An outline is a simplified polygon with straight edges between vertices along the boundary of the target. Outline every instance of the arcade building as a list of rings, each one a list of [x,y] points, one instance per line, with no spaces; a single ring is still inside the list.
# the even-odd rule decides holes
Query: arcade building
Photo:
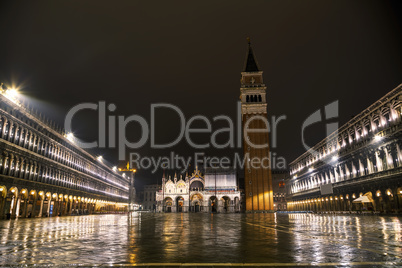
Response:
[[[333,212],[340,211],[369,211],[383,213],[402,213],[402,84],[401,84],[371,105],[319,143],[290,163],[290,177],[286,184],[288,193],[287,198],[287,210],[298,211]]]

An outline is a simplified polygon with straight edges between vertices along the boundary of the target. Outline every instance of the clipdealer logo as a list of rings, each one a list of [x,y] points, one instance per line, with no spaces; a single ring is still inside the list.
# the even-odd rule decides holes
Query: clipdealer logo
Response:
[[[279,123],[287,118],[285,115],[271,117],[270,122],[266,117],[259,115],[248,117],[242,128],[241,102],[237,102],[237,113],[236,122],[226,115],[218,115],[210,119],[202,115],[195,115],[187,119],[179,107],[168,103],[150,104],[150,122],[140,115],[136,114],[128,116],[111,114],[118,108],[112,103],[107,105],[104,100],[97,103],[85,103],[79,104],[70,109],[66,116],[64,125],[69,139],[82,148],[117,148],[119,160],[126,160],[127,149],[139,149],[148,143],[151,149],[161,149],[172,148],[184,140],[195,150],[194,157],[185,157],[175,154],[172,150],[169,156],[152,157],[144,156],[134,152],[129,153],[129,159],[131,166],[135,166],[140,169],[151,169],[154,173],[160,168],[186,170],[192,160],[196,166],[202,163],[211,166],[244,168],[242,167],[286,169],[286,161],[284,157],[277,156],[275,152],[259,157],[252,156],[248,153],[240,155],[235,153],[233,158],[212,156],[206,157],[200,150],[210,148],[220,149],[237,148],[242,148],[243,144],[242,133],[245,138],[251,133],[270,133],[270,144],[255,144],[249,139],[244,139],[248,148],[260,149],[277,147],[278,137],[277,133]],[[98,115],[98,139],[87,143],[73,136],[72,121],[80,113],[89,111],[96,111]],[[180,123],[179,135],[173,140],[164,144],[156,142],[155,134],[156,124],[156,111],[162,112],[168,110],[175,112]],[[302,124],[301,133],[302,144],[307,151],[312,149],[305,141],[305,130],[310,126],[323,121],[320,109],[310,115]],[[326,120],[338,117],[339,112],[338,101],[334,101],[324,107],[324,114]],[[129,124],[137,124],[141,133],[140,138],[135,141],[128,141],[126,134],[126,129]],[[201,144],[196,142],[191,136],[199,133],[210,136],[209,142]],[[337,131],[339,123],[333,122],[326,125],[326,134],[328,135]],[[260,129],[250,128],[250,123],[254,120],[261,120],[265,127]],[[217,136],[225,132],[229,138],[224,142],[218,143]],[[213,124],[219,121],[226,123],[226,127],[213,130]],[[197,128],[193,126],[195,122],[202,122],[205,128]]]
[[[319,155],[319,152],[316,151],[306,143],[304,134],[306,128],[314,124],[319,123],[323,121],[321,108],[312,113],[302,124],[301,134],[302,144],[306,151],[310,151],[312,155]],[[324,109],[325,120],[333,119],[338,118],[339,114],[339,101],[337,100],[325,106]],[[339,134],[337,133],[339,126],[338,122],[326,123],[326,137],[332,135],[336,136]],[[332,159],[328,158],[326,159],[321,159],[327,164],[331,164]],[[326,147],[328,148],[331,141],[327,138],[326,141]]]
[[[166,103],[151,104],[150,109],[150,122],[140,115],[136,114],[128,116],[111,114],[116,111],[116,105],[112,103],[107,105],[105,101],[101,101],[97,103],[85,103],[79,104],[70,109],[65,118],[64,128],[72,141],[82,148],[86,149],[91,148],[117,148],[118,152],[119,160],[125,160],[128,149],[138,149],[144,146],[149,142],[149,146],[153,149],[161,149],[172,148],[184,139],[194,150],[200,150],[210,148],[220,149],[235,148],[242,148],[243,142],[242,135],[247,136],[251,133],[270,133],[270,146],[267,144],[255,144],[248,139],[245,139],[247,146],[258,149],[265,148],[276,148],[278,136],[277,131],[279,123],[287,118],[285,115],[271,117],[271,121],[262,116],[253,116],[247,119],[243,129],[242,125],[241,108],[240,102],[237,103],[237,115],[235,123],[228,115],[218,115],[210,119],[202,115],[195,115],[187,119],[180,108],[172,104]],[[156,142],[155,138],[156,120],[155,115],[157,111],[165,111],[168,110],[175,112],[180,123],[179,135],[173,140],[167,143],[162,144]],[[88,142],[80,140],[73,135],[72,124],[74,118],[79,116],[79,113],[96,111],[98,115],[98,139],[93,141]],[[138,167],[151,168],[155,171],[159,168],[168,167],[179,169],[186,168],[191,159],[182,160],[180,156],[173,157],[161,157],[155,160],[154,158],[141,156],[137,153],[130,153],[130,161]],[[246,162],[246,165],[259,165],[264,168],[272,167],[272,163],[279,163],[279,168],[285,168],[286,164],[284,157],[278,157],[274,153],[263,157],[262,159],[249,159],[250,163]],[[227,158],[207,157],[200,157],[202,153],[196,152],[193,159],[195,161],[204,158],[202,161],[213,164],[217,164],[222,167],[228,165]],[[139,128],[141,134],[139,139],[135,141],[128,141],[126,134],[126,129],[129,124],[136,124]],[[191,136],[197,133],[211,136],[209,142],[201,144],[196,142]],[[238,162],[240,166],[244,165],[244,160],[249,154],[244,155],[235,155],[232,161],[229,161],[232,166]],[[254,120],[262,120],[266,127],[259,129],[249,128],[250,123]],[[228,137],[224,142],[218,143],[217,136],[225,132]],[[219,121],[225,123],[225,127],[219,128],[213,130],[213,124]],[[201,128],[197,128],[193,127],[195,122],[202,122],[205,127]],[[181,159],[174,161],[175,165],[171,161],[167,163],[165,159]],[[187,163],[181,167],[176,163]],[[275,158],[273,162],[271,158]]]

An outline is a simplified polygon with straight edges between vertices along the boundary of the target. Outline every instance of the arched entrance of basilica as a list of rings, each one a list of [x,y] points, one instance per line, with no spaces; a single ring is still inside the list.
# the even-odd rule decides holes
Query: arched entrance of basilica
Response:
[[[176,206],[177,212],[183,212],[183,209],[184,201],[183,197],[180,196],[176,198]]]
[[[218,203],[216,198],[215,196],[211,196],[209,200],[209,202],[210,212],[214,213],[217,212]]]
[[[165,198],[164,203],[164,212],[172,212],[173,201],[170,197],[166,197],[168,198]]]
[[[230,198],[226,196],[225,196],[221,198],[223,208],[223,212],[229,212],[230,210]]]
[[[190,211],[193,212],[200,212],[202,210],[202,206],[203,196],[200,194],[198,193],[191,196],[191,206]]]

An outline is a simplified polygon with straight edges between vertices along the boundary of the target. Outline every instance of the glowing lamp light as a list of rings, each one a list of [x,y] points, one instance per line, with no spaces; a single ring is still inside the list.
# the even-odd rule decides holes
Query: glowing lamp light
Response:
[[[400,190],[399,193],[402,194],[402,190]]]
[[[115,166],[111,169],[116,172],[117,171],[117,167]]]
[[[71,141],[73,142],[74,140],[74,134],[70,132],[71,133],[66,134],[66,138]]]
[[[98,156],[97,159],[98,161],[102,162],[103,158],[102,156]]]
[[[381,196],[380,195],[379,191],[377,194],[377,197]]]
[[[314,169],[313,168],[309,168],[309,172],[312,172]]]
[[[31,191],[31,195],[34,195],[35,192],[33,191]]]
[[[14,193],[16,191],[13,189],[10,191]]]
[[[18,97],[19,94],[17,89],[13,88],[9,88],[11,89],[7,89],[6,92],[7,97],[14,98]]]
[[[22,194],[25,194],[26,191],[24,190],[23,189]]]
[[[40,192],[39,195],[42,196],[43,194],[43,192]]]
[[[4,191],[3,190],[3,188],[0,188],[0,192]]]
[[[377,141],[377,142],[382,140],[383,138],[383,137],[376,135],[375,137],[375,141]]]
[[[53,194],[52,197],[54,198],[58,195],[55,194]]]
[[[332,161],[337,161],[338,160],[338,156],[333,156],[332,159]]]
[[[48,194],[45,196],[50,197],[50,193],[46,193]]]
[[[387,194],[388,196],[392,194],[391,193],[390,191],[387,191]]]

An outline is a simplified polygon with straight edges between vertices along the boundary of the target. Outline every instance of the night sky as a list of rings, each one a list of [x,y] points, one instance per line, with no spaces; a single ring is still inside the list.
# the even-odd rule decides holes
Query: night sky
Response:
[[[240,95],[239,82],[247,47],[246,37],[250,37],[257,60],[264,73],[268,96],[268,117],[286,115],[287,119],[278,125],[278,147],[271,149],[289,163],[304,152],[300,131],[302,123],[311,113],[339,99],[340,126],[401,83],[402,66],[401,1],[282,1],[144,1],[113,1],[0,1],[0,81],[17,86],[31,104],[61,125],[68,110],[79,103],[104,101],[116,104],[117,110],[109,115],[140,115],[149,120],[151,103],[170,103],[179,107],[188,118],[199,113],[209,118],[223,114],[236,119],[236,105]],[[150,149],[149,143],[140,149],[132,150],[145,156],[166,156],[172,151],[184,156],[193,156],[194,152],[205,151],[207,155],[231,156],[242,148],[197,150],[191,148],[184,140],[178,146],[164,150]],[[156,140],[168,142],[178,135],[179,122],[175,113],[167,111],[156,114]],[[89,142],[97,137],[97,113],[88,111],[82,113],[74,119],[74,135]],[[325,122],[310,128],[306,133],[308,144],[313,145],[325,137]],[[159,181],[161,173],[152,174],[148,171],[140,170],[137,177],[137,186]],[[117,164],[117,149],[96,149],[95,153],[100,154],[112,164]],[[134,141],[140,136],[139,126],[133,123],[127,130],[127,137]],[[208,135],[197,135],[193,139],[200,143],[210,140]],[[212,129],[223,127],[216,123]]]

